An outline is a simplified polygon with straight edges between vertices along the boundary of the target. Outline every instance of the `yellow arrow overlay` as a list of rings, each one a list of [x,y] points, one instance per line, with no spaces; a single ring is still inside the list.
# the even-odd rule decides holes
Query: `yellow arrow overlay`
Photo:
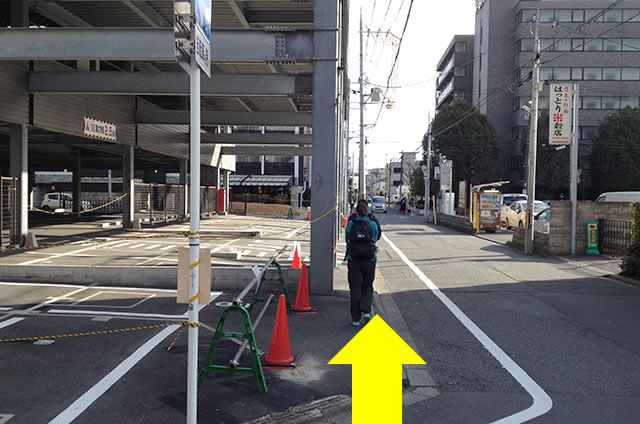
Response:
[[[427,364],[383,319],[376,315],[342,350],[329,361],[329,365],[346,364],[352,364],[352,424],[366,424],[382,423],[389,424],[402,423],[402,364]]]

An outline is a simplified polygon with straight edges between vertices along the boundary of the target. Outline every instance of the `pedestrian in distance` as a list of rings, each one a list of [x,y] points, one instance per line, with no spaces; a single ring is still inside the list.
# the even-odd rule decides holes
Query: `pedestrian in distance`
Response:
[[[407,204],[406,203],[406,198],[404,197],[402,197],[400,204],[400,212],[401,214],[405,214]]]
[[[350,307],[353,326],[366,325],[371,319],[371,308],[373,296],[373,282],[375,277],[376,253],[376,241],[378,240],[379,226],[368,217],[368,207],[366,202],[359,202],[356,208],[357,216],[353,221],[349,221],[345,233],[345,237],[347,245],[348,279],[350,290]]]

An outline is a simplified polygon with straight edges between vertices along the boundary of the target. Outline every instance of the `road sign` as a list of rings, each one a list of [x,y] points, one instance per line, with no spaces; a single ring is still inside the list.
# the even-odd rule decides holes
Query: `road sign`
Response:
[[[174,55],[177,61],[185,71],[189,73],[191,64],[191,55],[195,53],[195,60],[197,64],[206,75],[210,77],[211,25],[211,0],[174,0]]]
[[[572,136],[572,108],[573,92],[571,84],[550,84],[550,103],[549,142],[550,145],[566,145],[571,144]]]

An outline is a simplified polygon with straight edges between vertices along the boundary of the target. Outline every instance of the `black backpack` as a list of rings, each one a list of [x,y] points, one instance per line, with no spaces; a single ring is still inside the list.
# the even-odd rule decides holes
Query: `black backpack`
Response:
[[[349,255],[356,260],[369,260],[375,257],[375,245],[371,223],[369,220],[359,220],[354,220],[350,231],[349,246]]]

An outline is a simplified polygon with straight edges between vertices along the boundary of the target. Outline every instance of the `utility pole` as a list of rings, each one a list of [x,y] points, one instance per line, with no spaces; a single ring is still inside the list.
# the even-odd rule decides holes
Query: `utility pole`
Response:
[[[571,254],[575,256],[576,250],[577,212],[577,189],[578,161],[579,139],[579,125],[578,121],[579,117],[579,85],[574,83],[573,88],[573,135],[572,143],[570,147],[570,189],[571,211]]]
[[[403,192],[404,172],[404,168],[403,164],[404,160],[404,153],[402,150],[401,154],[400,163],[400,179],[399,192],[399,196],[400,200],[401,200],[403,196]]]
[[[534,48],[535,54],[532,75],[532,98],[530,122],[529,147],[528,173],[527,192],[527,205],[525,235],[524,253],[528,255],[533,253],[534,228],[533,221],[534,216],[533,211],[535,196],[536,168],[537,140],[538,108],[539,81],[540,57],[539,20],[540,9],[537,9],[536,16],[534,40]]]
[[[425,186],[425,203],[424,207],[425,213],[425,220],[429,219],[428,218],[427,214],[430,196],[430,189],[431,177],[430,179],[431,171],[431,159],[432,139],[431,132],[430,128],[427,137],[427,143],[426,162],[425,166],[426,166],[425,178],[424,182]]]
[[[360,10],[360,73],[359,78],[360,100],[360,138],[359,171],[359,190],[360,198],[366,198],[365,175],[364,148],[365,143],[364,136],[364,76],[363,53],[363,31],[362,8]]]

